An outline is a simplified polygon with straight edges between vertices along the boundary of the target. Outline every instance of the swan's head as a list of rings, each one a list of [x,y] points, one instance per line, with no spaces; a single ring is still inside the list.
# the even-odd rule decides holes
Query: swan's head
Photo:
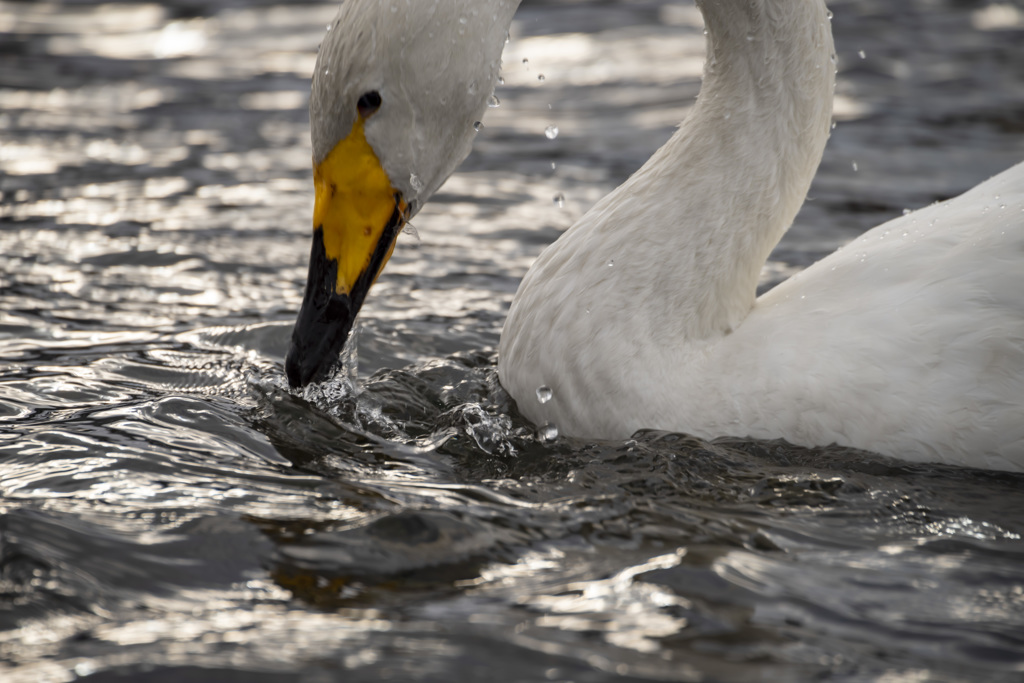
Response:
[[[390,256],[401,229],[469,153],[474,134],[495,86],[506,33],[518,0],[448,0],[439,3],[420,0],[346,0],[322,43],[313,77],[310,110],[315,192],[312,253],[304,298],[285,363],[289,382],[295,388],[321,379],[336,360],[367,293]]]

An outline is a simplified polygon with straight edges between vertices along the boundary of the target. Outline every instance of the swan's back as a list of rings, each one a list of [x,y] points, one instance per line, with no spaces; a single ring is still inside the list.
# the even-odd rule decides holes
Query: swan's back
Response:
[[[736,414],[730,415],[752,436],[778,436],[780,422],[788,425],[787,439],[814,446],[833,441],[913,460],[940,461],[1000,469],[1024,469],[1024,167],[1023,163],[957,197],[885,223],[762,296],[742,327],[718,347],[707,365],[690,377],[690,389],[712,380],[713,366],[728,377],[725,391],[735,397]],[[692,405],[696,428],[715,408],[702,401]]]

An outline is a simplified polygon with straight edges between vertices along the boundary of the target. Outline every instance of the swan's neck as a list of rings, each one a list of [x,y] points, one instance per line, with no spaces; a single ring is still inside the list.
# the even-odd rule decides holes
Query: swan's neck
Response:
[[[693,110],[674,136],[629,180],[600,203],[578,226],[583,242],[602,252],[600,259],[615,259],[616,280],[629,282],[629,290],[651,293],[650,298],[636,303],[647,308],[651,321],[630,313],[632,323],[665,337],[666,343],[709,338],[732,331],[753,307],[760,270],[800,208],[818,165],[830,130],[835,68],[829,14],[822,0],[697,0],[706,22],[708,48],[702,89]]]

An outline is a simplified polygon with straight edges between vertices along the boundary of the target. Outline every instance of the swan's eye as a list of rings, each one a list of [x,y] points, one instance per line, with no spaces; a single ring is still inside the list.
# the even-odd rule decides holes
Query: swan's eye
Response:
[[[366,118],[372,115],[380,108],[382,101],[380,94],[376,91],[370,91],[362,95],[357,102],[358,111],[360,116]]]

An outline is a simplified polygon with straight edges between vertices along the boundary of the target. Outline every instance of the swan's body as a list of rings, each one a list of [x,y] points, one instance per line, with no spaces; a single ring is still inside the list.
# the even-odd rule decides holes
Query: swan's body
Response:
[[[499,353],[499,378],[526,416],[538,424],[551,423],[563,434],[594,438],[625,438],[641,427],[679,430],[706,437],[729,435],[784,439],[807,446],[839,443],[902,458],[1014,470],[1024,468],[1024,169],[1020,164],[959,197],[886,223],[755,300],[759,270],[802,204],[829,134],[834,68],[829,20],[822,0],[699,0],[708,26],[709,60],[699,101],[676,135],[633,177],[598,204],[541,255],[521,284],[503,331]],[[421,202],[429,193],[399,186],[412,171],[405,160],[418,155],[444,159],[428,136],[417,139],[416,153],[397,153],[383,124],[374,133],[370,118],[365,132],[395,188]],[[465,28],[467,12],[511,18],[515,3],[505,0],[450,0],[450,26]],[[415,82],[416,66],[387,51],[366,57],[386,81]],[[440,126],[461,143],[473,133],[455,128],[425,99],[411,102],[426,128]],[[479,61],[479,55],[444,49],[450,60]],[[431,193],[443,179],[436,170],[424,175]],[[313,115],[314,134],[329,129]],[[321,144],[314,157],[319,163],[330,150]],[[483,59],[481,74],[494,65]]]

